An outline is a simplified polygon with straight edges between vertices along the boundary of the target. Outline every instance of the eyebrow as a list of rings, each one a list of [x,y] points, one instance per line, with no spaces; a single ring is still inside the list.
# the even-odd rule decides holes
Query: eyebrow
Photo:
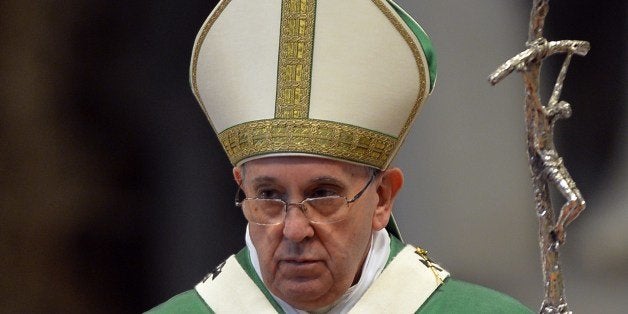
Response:
[[[319,183],[334,184],[340,186],[347,189],[347,184],[336,178],[331,176],[319,176],[321,177],[316,177],[310,180],[307,184],[321,184]],[[277,182],[277,178],[270,176],[261,176],[255,178],[250,181],[250,184],[257,186],[267,184],[273,184]]]
[[[346,188],[346,184],[340,180],[334,177],[328,176],[320,176],[322,177],[317,177],[311,180],[310,179],[310,184],[318,184],[322,183],[333,184]]]
[[[252,179],[250,183],[254,185],[260,185],[265,184],[274,183],[278,180],[277,179],[271,176],[262,176]]]

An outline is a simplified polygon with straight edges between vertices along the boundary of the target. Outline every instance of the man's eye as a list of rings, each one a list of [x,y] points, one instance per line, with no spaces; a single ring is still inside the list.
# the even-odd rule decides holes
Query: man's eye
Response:
[[[338,194],[336,190],[330,189],[316,189],[309,195],[309,198],[330,197],[328,196],[338,196]]]
[[[271,189],[265,189],[257,192],[257,198],[264,199],[281,199],[282,195],[279,191]]]

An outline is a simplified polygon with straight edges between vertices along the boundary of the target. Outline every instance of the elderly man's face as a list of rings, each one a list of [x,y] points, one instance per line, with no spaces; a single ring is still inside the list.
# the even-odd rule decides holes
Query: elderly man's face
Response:
[[[362,265],[369,250],[372,231],[384,228],[390,216],[391,202],[396,190],[390,196],[390,189],[386,187],[386,172],[376,178],[359,199],[350,205],[350,213],[347,219],[329,224],[311,223],[297,206],[289,206],[284,223],[268,226],[251,223],[249,227],[251,239],[258,253],[263,280],[272,293],[299,309],[308,310],[318,309],[332,303],[344,294],[359,277]],[[306,157],[270,157],[246,162],[244,175],[241,168],[234,168],[234,176],[241,184],[248,197],[281,198],[290,203],[301,202],[304,198],[331,195],[338,195],[351,198],[365,186],[371,174],[366,168],[342,162]]]

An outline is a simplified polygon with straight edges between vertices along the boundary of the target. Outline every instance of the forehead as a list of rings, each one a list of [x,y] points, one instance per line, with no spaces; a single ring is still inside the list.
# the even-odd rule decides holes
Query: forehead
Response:
[[[297,174],[301,176],[344,176],[353,177],[368,174],[368,167],[357,165],[345,162],[322,158],[303,156],[279,156],[277,157],[269,157],[252,160],[245,163],[240,167],[247,176],[272,176],[293,175]]]

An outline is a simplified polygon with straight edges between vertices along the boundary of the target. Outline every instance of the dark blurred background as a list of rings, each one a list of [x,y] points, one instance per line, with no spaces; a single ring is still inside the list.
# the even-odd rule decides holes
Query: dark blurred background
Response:
[[[189,58],[195,35],[215,3],[206,1],[94,1],[3,1],[0,5],[1,78],[0,135],[0,266],[0,313],[103,312],[140,312],[193,285],[218,262],[243,245],[243,238],[225,236],[245,229],[240,213],[231,205],[235,187],[230,176],[230,165],[218,145],[216,137],[189,89],[188,74]],[[220,217],[212,216],[211,212],[220,212]]]
[[[196,33],[216,1],[0,1],[0,313],[98,313],[102,312],[135,313],[145,310],[194,285],[214,266],[243,245],[244,220],[233,204],[234,185],[228,160],[220,148],[215,135],[189,89],[188,68],[192,46]],[[617,152],[626,134],[626,1],[610,0],[602,5],[593,1],[556,1],[552,6],[546,29],[549,39],[584,39],[592,42],[591,55],[584,59],[574,56],[563,98],[579,104],[571,120],[561,123],[559,150],[568,157],[571,172],[588,195],[605,188],[600,182],[620,161]],[[548,64],[548,85],[553,83],[560,60]]]

